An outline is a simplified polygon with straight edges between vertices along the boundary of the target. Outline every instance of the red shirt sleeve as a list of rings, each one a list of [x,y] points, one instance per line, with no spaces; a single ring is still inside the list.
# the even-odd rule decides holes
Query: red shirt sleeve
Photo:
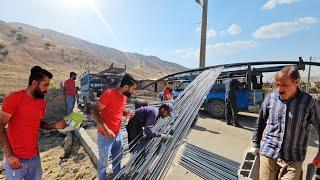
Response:
[[[2,107],[2,111],[6,113],[8,113],[12,115],[14,114],[18,106],[18,96],[14,94],[10,94],[10,95],[6,97]]]

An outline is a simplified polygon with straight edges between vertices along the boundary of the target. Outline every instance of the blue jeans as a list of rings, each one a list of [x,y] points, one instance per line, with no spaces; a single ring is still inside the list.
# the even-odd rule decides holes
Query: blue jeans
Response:
[[[39,155],[35,156],[35,157],[27,159],[21,159],[21,163],[23,164],[21,169],[12,169],[9,165],[6,159],[4,157],[4,167],[6,174],[8,180],[23,180],[21,179],[28,180],[41,180],[42,178],[42,171],[40,159]]]
[[[67,95],[66,98],[66,107],[67,105],[66,111],[67,115],[73,112],[73,110],[75,103],[75,96],[71,96]]]
[[[103,135],[98,132],[98,140],[97,138],[98,144],[99,153],[98,168],[98,179],[101,180],[106,180],[107,175],[106,174],[106,167],[108,166],[108,162],[109,160],[111,154],[112,156],[113,174],[116,175],[121,169],[121,165],[120,163],[122,158],[123,150],[123,142],[122,138],[121,133],[118,133],[115,138],[111,139]]]

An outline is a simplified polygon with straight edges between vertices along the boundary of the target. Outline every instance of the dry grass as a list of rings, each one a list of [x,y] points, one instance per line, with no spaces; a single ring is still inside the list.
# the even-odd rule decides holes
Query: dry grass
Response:
[[[82,73],[87,69],[89,69],[95,73],[99,72],[107,68],[112,62],[107,59],[102,59],[94,55],[79,49],[69,46],[61,44],[45,39],[33,34],[29,34],[25,32],[20,32],[28,39],[23,43],[17,43],[16,39],[16,35],[11,32],[12,30],[19,31],[18,29],[14,29],[5,24],[0,24],[0,42],[10,52],[6,59],[0,61],[0,65],[1,69],[0,74],[0,93],[8,94],[10,92],[27,87],[27,80],[30,70],[33,66],[38,65],[52,72],[54,76],[53,81],[59,83],[68,78],[70,70],[82,75]],[[137,68],[128,66],[128,73],[131,73],[136,79],[157,78],[162,77],[169,73],[164,69]],[[114,64],[119,67],[123,67],[123,64],[115,63]],[[49,48],[46,44],[50,44]]]

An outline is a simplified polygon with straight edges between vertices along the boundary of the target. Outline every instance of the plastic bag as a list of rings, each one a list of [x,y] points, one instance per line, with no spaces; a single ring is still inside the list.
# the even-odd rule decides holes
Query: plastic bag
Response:
[[[66,123],[69,126],[65,128],[58,131],[63,132],[71,131],[77,129],[78,129],[84,120],[84,116],[83,113],[78,112],[75,112],[71,113],[67,116],[63,118]]]

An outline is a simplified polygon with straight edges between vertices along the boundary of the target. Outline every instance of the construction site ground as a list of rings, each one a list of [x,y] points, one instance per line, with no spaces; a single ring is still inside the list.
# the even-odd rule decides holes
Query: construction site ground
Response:
[[[191,129],[187,136],[186,141],[187,142],[240,163],[242,161],[245,151],[250,147],[253,130],[256,120],[257,114],[249,113],[240,113],[239,119],[241,124],[245,127],[242,129],[227,125],[223,120],[210,118],[205,112],[200,111],[200,115],[195,125]],[[44,179],[96,179],[96,171],[89,158],[89,156],[80,145],[76,137],[75,142],[70,158],[61,163],[59,158],[63,152],[61,146],[63,139],[58,133],[51,133],[40,139],[40,155],[42,160],[43,176]],[[183,150],[183,145],[182,145],[168,172],[166,179],[170,180],[187,179],[202,179],[190,171],[179,165],[179,158],[182,154]],[[316,135],[312,134],[309,140],[309,145],[306,159],[303,166],[304,174],[305,175],[307,163],[310,163],[316,154],[319,142]],[[94,141],[96,137],[96,132],[94,128],[89,128],[86,131]],[[4,172],[0,172],[0,179],[4,179]],[[128,160],[129,156],[127,154],[123,160],[123,163]],[[0,157],[2,160],[2,154],[1,152]]]
[[[216,119],[212,118],[204,111],[200,110],[199,117],[195,125],[191,129],[186,138],[186,142],[195,145],[219,155],[223,156],[234,161],[241,163],[244,157],[245,152],[250,148],[253,131],[255,127],[258,114],[254,113],[240,112],[238,116],[240,122],[245,128],[237,128],[226,124],[224,119]],[[180,157],[182,156],[184,145],[182,144],[167,174],[166,179],[170,180],[185,179],[201,179],[200,177],[180,165],[179,166]],[[305,173],[307,164],[311,162],[315,156],[317,152],[319,142],[318,141],[318,137],[314,133],[310,135],[309,141],[308,152],[303,167]],[[96,131],[93,127],[86,130],[92,139],[96,142]],[[126,163],[129,158],[130,154],[126,154],[123,159],[122,164]],[[87,115],[87,118],[91,118],[91,115]],[[109,169],[112,167],[110,165]]]

